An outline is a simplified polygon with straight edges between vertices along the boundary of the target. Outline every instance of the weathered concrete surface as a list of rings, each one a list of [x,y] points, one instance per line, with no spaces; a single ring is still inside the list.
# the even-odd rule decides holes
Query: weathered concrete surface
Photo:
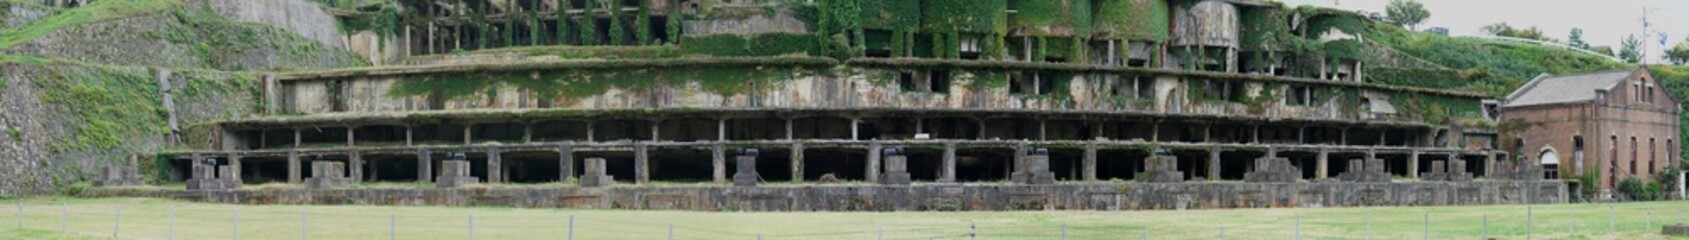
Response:
[[[1154,183],[1086,183],[1043,185],[976,184],[960,185],[950,184],[906,186],[840,185],[774,187],[741,187],[721,186],[707,187],[503,188],[413,189],[353,189],[331,190],[281,189],[211,191],[94,189],[83,194],[92,197],[131,196],[171,197],[204,202],[262,204],[327,204],[501,206],[552,208],[661,209],[715,211],[985,211],[1008,210],[1122,210],[1314,207],[1483,205],[1488,204],[1565,203],[1566,185],[1558,181],[1514,182],[1516,181],[1459,183],[1441,182],[1397,183],[1202,183],[1198,184]]]
[[[318,4],[305,0],[208,0],[203,2],[220,15],[244,21],[256,22],[283,28],[328,46],[340,48],[345,46],[342,41],[343,37],[334,18],[323,10]]]

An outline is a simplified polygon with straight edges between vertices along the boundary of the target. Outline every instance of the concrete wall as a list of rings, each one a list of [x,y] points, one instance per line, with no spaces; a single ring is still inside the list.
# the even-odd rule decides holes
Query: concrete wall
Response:
[[[88,191],[83,195],[100,197],[149,195],[219,203],[275,204],[329,204],[499,206],[555,208],[638,209],[659,209],[721,211],[974,211],[997,210],[1119,210],[1389,206],[1424,206],[1547,203],[1566,203],[1566,185],[1560,181],[1508,182],[1320,183],[1119,183],[1032,185],[985,184],[979,185],[849,186],[730,187],[503,188],[306,190],[296,189],[214,191],[97,189]]]

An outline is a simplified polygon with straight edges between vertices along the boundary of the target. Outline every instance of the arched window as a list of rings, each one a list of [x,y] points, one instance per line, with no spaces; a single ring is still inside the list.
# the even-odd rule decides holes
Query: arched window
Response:
[[[1638,147],[1637,137],[1631,137],[1630,140],[1630,153],[1631,157],[1629,163],[1629,170],[1631,175],[1637,175],[1638,173],[1637,169],[1638,155],[1637,151]]]
[[[1544,179],[1558,179],[1558,169],[1559,159],[1556,153],[1550,149],[1544,149],[1539,154],[1539,164],[1541,164]]]
[[[1617,155],[1617,136],[1610,136],[1609,151],[1609,164],[1607,165],[1608,175],[1608,188],[1615,188],[1617,183],[1616,176],[1618,172]]]
[[[1649,155],[1649,159],[1647,167],[1645,172],[1651,176],[1655,171],[1656,153],[1656,148],[1655,146],[1656,142],[1654,138],[1649,138],[1649,145],[1648,149]]]
[[[1574,154],[1573,158],[1574,170],[1574,175],[1578,174],[1583,173],[1583,166],[1585,158],[1584,154],[1585,148],[1584,139],[1580,136],[1573,136],[1574,148]]]

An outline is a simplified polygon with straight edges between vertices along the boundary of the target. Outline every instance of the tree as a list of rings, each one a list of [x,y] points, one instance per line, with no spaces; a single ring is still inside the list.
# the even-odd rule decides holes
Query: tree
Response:
[[[1482,27],[1481,31],[1485,33],[1498,36],[1518,38],[1552,42],[1557,40],[1549,38],[1543,34],[1541,30],[1536,27],[1524,28],[1516,28],[1506,23],[1498,23]]]
[[[1665,51],[1663,56],[1668,60],[1676,64],[1681,65],[1689,62],[1689,41],[1681,42],[1672,48]]]
[[[1627,37],[1623,39],[1620,50],[1619,57],[1630,63],[1638,63],[1641,61],[1640,40],[1633,35],[1627,35]]]
[[[1573,28],[1568,38],[1568,45],[1574,47],[1582,49],[1589,49],[1590,47],[1586,41],[1582,40],[1583,32],[1582,28]]]
[[[1416,29],[1417,26],[1422,23],[1431,16],[1430,12],[1424,8],[1422,4],[1414,0],[1392,0],[1388,5],[1386,11],[1386,20],[1395,25],[1412,29]]]

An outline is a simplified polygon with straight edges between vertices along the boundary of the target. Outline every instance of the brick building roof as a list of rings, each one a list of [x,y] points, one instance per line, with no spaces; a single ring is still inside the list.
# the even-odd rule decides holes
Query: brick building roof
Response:
[[[1604,90],[1609,89],[1636,73],[1636,69],[1621,70],[1562,76],[1553,76],[1545,74],[1534,79],[1507,96],[1507,102],[1501,107],[1515,107],[1588,101],[1596,99],[1596,90]]]

